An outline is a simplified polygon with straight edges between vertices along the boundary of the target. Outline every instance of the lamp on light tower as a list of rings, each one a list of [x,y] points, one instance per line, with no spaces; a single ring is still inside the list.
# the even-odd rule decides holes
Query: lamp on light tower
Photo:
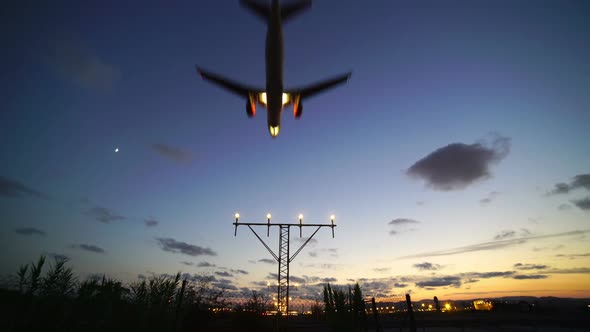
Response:
[[[266,218],[267,216],[267,237],[269,237],[270,228],[270,224],[271,218],[272,217],[270,213],[267,213]]]
[[[301,214],[299,214],[299,219],[300,235],[300,239],[302,236],[302,225],[303,215]]]

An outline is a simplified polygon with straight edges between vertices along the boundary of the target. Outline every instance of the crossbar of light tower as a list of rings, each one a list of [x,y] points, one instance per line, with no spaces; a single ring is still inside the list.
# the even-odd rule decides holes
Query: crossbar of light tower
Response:
[[[321,228],[328,227],[332,229],[332,236],[334,239],[335,218],[334,214],[330,216],[330,224],[303,224],[303,215],[299,214],[299,223],[271,223],[271,213],[267,214],[267,223],[239,223],[240,214],[236,212],[234,225],[235,227],[234,236],[237,236],[237,230],[238,226],[247,226],[268,251],[271,255],[278,263],[278,270],[277,305],[277,310],[282,314],[288,314],[289,300],[289,265],[294,259],[303,249]],[[301,238],[303,227],[317,227],[310,237],[290,256],[290,227],[299,227]],[[269,237],[271,227],[279,227],[279,252],[277,256],[273,251],[256,232],[252,226],[267,226],[267,237]]]

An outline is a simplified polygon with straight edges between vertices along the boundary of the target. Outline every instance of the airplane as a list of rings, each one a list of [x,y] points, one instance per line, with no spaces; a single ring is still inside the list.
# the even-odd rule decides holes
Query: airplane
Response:
[[[281,114],[284,107],[292,105],[294,117],[300,119],[303,109],[302,101],[347,81],[351,76],[351,72],[298,88],[290,89],[283,89],[283,43],[282,22],[286,22],[297,14],[311,7],[312,0],[300,0],[281,6],[278,0],[272,0],[270,7],[255,0],[241,0],[239,4],[251,11],[267,23],[266,47],[265,59],[266,65],[266,89],[259,88],[245,85],[204,70],[197,65],[197,71],[203,79],[218,85],[246,99],[246,110],[248,117],[253,118],[256,113],[256,105],[260,104],[267,109],[267,121],[271,137],[275,138],[279,135]]]

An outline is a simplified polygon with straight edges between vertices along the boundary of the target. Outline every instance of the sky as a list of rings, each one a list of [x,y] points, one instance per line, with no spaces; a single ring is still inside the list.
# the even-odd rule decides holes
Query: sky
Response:
[[[290,107],[283,110],[281,134],[276,140],[269,136],[264,109],[248,120],[244,100],[198,78],[195,64],[247,84],[264,86],[264,23],[233,1],[179,1],[169,5],[158,2],[63,1],[50,5],[22,1],[3,11],[0,122],[0,274],[6,277],[41,255],[66,256],[81,279],[101,273],[128,282],[158,274],[188,273],[191,278],[212,274],[215,286],[231,292],[267,289],[266,283],[275,283],[277,268],[270,255],[245,226],[234,235],[234,212],[245,222],[265,222],[269,212],[273,222],[297,222],[300,212],[308,223],[329,223],[331,213],[336,216],[335,238],[323,228],[291,264],[291,282],[299,284],[293,296],[313,299],[324,282],[341,285],[359,282],[365,294],[390,299],[409,292],[416,298],[464,299],[505,296],[590,297],[590,75],[590,4],[585,1],[342,1],[314,1],[311,9],[285,24],[284,87],[299,86],[352,70],[348,83],[305,101],[302,119],[293,119]],[[301,239],[296,228],[291,235],[291,253],[315,230],[307,227]],[[278,251],[277,228],[267,238],[263,227],[257,231],[273,250]]]

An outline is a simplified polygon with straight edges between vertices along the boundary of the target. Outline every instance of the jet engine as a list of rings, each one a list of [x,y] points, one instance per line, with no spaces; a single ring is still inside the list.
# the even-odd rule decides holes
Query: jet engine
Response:
[[[303,108],[301,100],[302,99],[298,96],[297,96],[293,104],[293,113],[295,118],[298,119],[300,118],[302,114]]]
[[[247,100],[246,105],[246,111],[249,118],[251,118],[255,116],[256,112],[256,103],[254,102],[252,97],[251,97]]]

